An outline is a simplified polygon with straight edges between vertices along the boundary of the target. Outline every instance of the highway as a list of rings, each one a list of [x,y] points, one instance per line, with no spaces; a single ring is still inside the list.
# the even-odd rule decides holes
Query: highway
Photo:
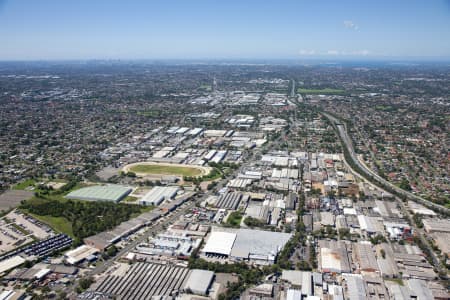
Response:
[[[292,81],[292,85],[290,95],[290,97],[294,98],[296,93],[295,88],[296,85],[295,80],[290,80]]]
[[[340,121],[331,115],[327,113],[322,112],[322,114],[332,122],[336,126],[339,135],[341,139],[344,143],[343,144],[347,149],[354,164],[358,166],[361,171],[367,176],[373,178],[374,183],[381,187],[386,186],[394,190],[397,194],[405,197],[410,200],[417,202],[434,210],[443,213],[450,214],[450,209],[438,204],[432,202],[409,192],[402,189],[390,182],[386,180],[369,168],[368,168],[366,164],[362,162],[354,150],[352,142],[347,132],[345,125]]]

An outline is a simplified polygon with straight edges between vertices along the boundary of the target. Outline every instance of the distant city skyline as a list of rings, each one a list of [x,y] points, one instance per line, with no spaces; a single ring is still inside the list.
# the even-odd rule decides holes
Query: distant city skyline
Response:
[[[419,1],[415,0],[385,1],[254,1],[208,1],[204,0],[188,1],[178,0],[156,1],[66,1],[46,0],[36,1],[18,0],[14,1],[0,0],[0,60],[145,59],[301,59],[372,60],[386,59],[413,60],[450,60],[450,1]]]

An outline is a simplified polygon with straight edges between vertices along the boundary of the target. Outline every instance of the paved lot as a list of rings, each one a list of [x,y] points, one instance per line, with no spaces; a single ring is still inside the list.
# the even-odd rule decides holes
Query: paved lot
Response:
[[[33,192],[28,191],[16,190],[8,190],[0,195],[0,211],[3,210],[7,210],[18,206],[22,200],[24,200],[28,199],[33,196]]]

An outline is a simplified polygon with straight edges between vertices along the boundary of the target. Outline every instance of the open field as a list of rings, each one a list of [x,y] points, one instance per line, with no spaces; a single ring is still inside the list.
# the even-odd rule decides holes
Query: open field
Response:
[[[125,166],[122,170],[125,172],[132,172],[139,176],[156,175],[165,175],[184,176],[195,177],[204,176],[210,173],[211,169],[212,168],[206,167],[177,164],[160,163],[150,162],[143,162],[139,163],[136,163]]]
[[[326,89],[308,89],[298,88],[297,91],[297,93],[306,94],[313,94],[318,95],[320,94],[325,95],[340,94],[344,94],[345,92],[344,90],[340,89],[324,88]]]
[[[33,179],[28,179],[13,186],[12,189],[17,190],[24,190],[28,188],[33,188],[36,183],[37,182]]]

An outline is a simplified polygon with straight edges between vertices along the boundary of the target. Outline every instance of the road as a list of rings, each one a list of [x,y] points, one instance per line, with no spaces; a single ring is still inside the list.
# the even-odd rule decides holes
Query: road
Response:
[[[296,83],[295,85],[295,80],[291,80],[292,82],[292,86],[290,94],[290,97],[294,98],[295,96],[295,89]]]
[[[380,176],[372,170],[364,163],[363,163],[354,150],[352,142],[347,132],[345,125],[340,121],[334,117],[327,113],[321,113],[326,117],[334,124],[338,130],[338,133],[340,137],[348,151],[352,160],[366,176],[373,178],[373,180],[377,185],[382,187],[387,186],[393,190],[399,195],[403,196],[410,200],[417,202],[434,210],[443,213],[450,214],[450,209],[438,204],[432,202],[409,192],[402,189],[398,187],[392,183],[386,180]]]

